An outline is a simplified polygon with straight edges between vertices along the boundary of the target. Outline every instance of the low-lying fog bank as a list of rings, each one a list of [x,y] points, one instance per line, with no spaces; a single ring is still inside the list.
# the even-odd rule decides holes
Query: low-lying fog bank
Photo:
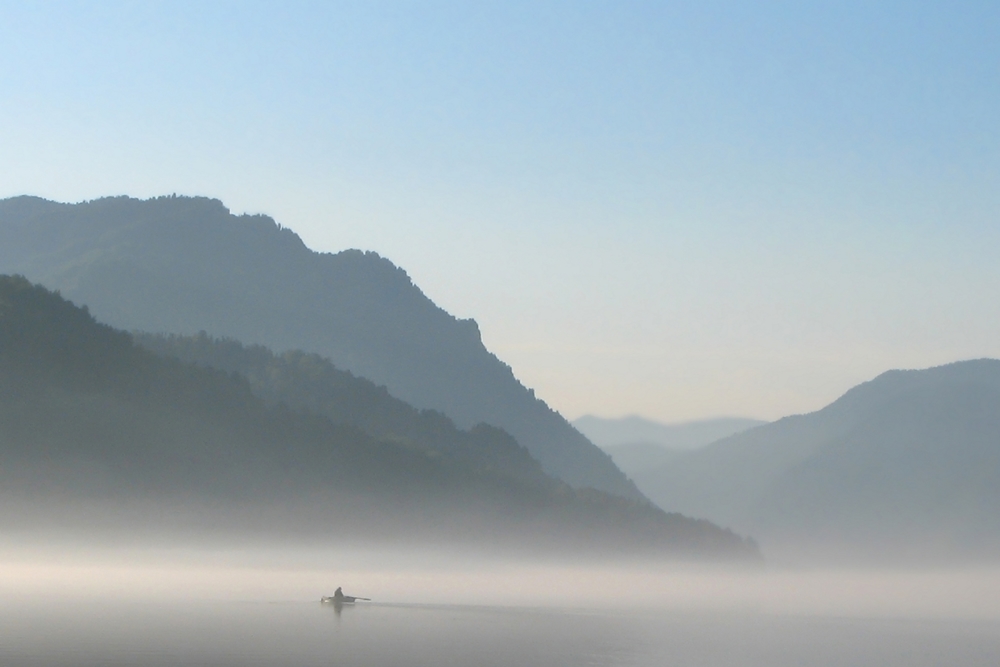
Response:
[[[532,562],[426,550],[315,547],[297,549],[285,547],[261,548],[138,547],[106,548],[7,544],[0,547],[0,595],[7,599],[99,598],[160,600],[313,601],[341,586],[349,593],[373,598],[375,603],[578,608],[684,610],[843,617],[932,618],[1000,620],[1000,566],[926,569],[790,569],[644,563],[584,563]]]

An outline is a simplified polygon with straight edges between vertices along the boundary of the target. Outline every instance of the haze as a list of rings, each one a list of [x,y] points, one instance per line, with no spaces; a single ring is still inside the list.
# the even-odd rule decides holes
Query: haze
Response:
[[[175,600],[312,601],[335,580],[384,604],[502,606],[562,609],[746,612],[769,614],[837,616],[857,618],[956,619],[1000,620],[1000,573],[993,567],[951,567],[927,569],[735,567],[633,560],[620,562],[492,557],[474,550],[422,548],[387,549],[369,544],[289,546],[278,543],[202,541],[201,547],[184,540],[170,546],[117,542],[113,549],[92,543],[55,541],[63,551],[49,548],[53,541],[30,540],[0,545],[4,564],[0,570],[0,588],[6,597],[41,596],[57,592],[70,598]],[[606,597],[594,598],[598,590]]]
[[[381,551],[342,548],[205,550],[193,549],[75,549],[68,555],[21,546],[1,550],[0,656],[8,664],[41,665],[138,664],[323,665],[334,655],[340,664],[390,665],[397,664],[432,665],[450,661],[479,665],[661,665],[666,658],[733,666],[854,665],[988,665],[1000,649],[1000,575],[993,569],[917,571],[776,571],[632,564],[628,566],[507,561],[429,551]],[[314,593],[334,581],[376,598],[371,605],[337,611],[317,604]],[[593,591],[605,590],[605,603],[596,603]]]
[[[964,358],[1000,356],[996,214],[1000,203],[998,9],[990,3],[824,3],[807,7],[732,3],[508,3],[490,8],[456,3],[129,4],[64,3],[0,5],[0,198],[27,193],[72,202],[118,193],[144,197],[173,192],[221,197],[235,212],[267,212],[319,250],[374,249],[405,268],[430,297],[454,315],[478,319],[486,344],[565,416],[638,414],[668,422],[732,414],[767,419],[817,409],[859,382],[890,368],[920,368]]]
[[[976,2],[504,2],[0,2],[0,665],[15,667],[162,665],[609,665],[968,667],[1000,663],[1000,3]]]

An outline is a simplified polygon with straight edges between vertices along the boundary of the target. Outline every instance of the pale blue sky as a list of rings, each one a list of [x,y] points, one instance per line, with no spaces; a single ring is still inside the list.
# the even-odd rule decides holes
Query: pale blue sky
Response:
[[[16,3],[0,1],[0,196],[29,193],[70,202],[118,193],[144,197],[174,192],[219,197],[235,212],[265,212],[296,231],[316,250],[373,249],[403,266],[430,297],[457,316],[478,319],[486,342],[527,385],[568,417],[636,413],[669,421],[732,413],[767,418],[818,408],[848,388],[891,367],[918,367],[1000,353],[1000,6],[986,2],[696,2]]]

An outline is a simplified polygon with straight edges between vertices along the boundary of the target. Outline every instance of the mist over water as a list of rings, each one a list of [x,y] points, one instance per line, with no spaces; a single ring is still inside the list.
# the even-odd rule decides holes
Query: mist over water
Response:
[[[0,12],[0,667],[626,666],[631,667],[1000,667],[1000,237],[1000,3],[357,3],[128,3],[4,3]],[[334,605],[320,601],[339,588],[366,601]]]
[[[1000,658],[1000,567],[887,570],[741,568],[653,563],[517,561],[464,553],[353,547],[122,547],[114,549],[20,544],[0,549],[0,663],[7,665],[401,665],[908,665],[992,665]],[[337,587],[374,600],[340,609],[318,604]]]

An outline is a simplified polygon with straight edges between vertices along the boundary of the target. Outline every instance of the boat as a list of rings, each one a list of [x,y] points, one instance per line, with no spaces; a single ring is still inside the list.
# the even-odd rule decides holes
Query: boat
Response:
[[[359,598],[355,596],[345,596],[340,597],[328,596],[322,596],[320,602],[324,604],[353,604],[358,600],[368,600],[368,598]]]
[[[332,604],[336,605],[349,604],[353,604],[359,600],[370,601],[370,598],[344,595],[340,587],[338,587],[333,596],[322,596],[320,600],[321,604]]]

